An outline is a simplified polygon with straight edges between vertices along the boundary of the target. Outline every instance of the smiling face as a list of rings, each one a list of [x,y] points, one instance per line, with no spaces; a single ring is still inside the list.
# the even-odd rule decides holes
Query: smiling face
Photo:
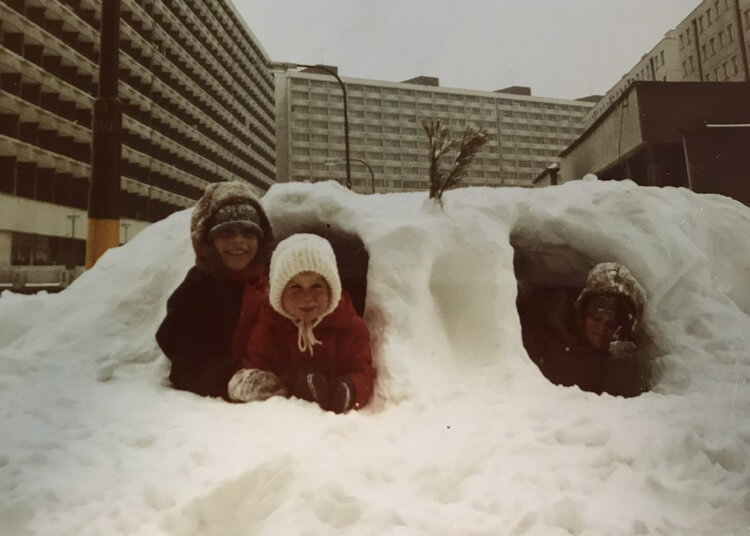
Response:
[[[213,244],[226,268],[233,271],[240,271],[247,267],[255,257],[258,249],[258,238],[254,233],[236,228],[229,228],[219,232],[213,239]]]
[[[285,312],[297,320],[309,321],[320,316],[327,310],[330,304],[330,289],[324,277],[314,272],[301,272],[290,279],[282,294],[282,306]]]
[[[585,315],[583,323],[584,336],[589,344],[596,349],[600,351],[604,351],[608,350],[610,342],[612,342],[615,332],[618,326],[616,315],[614,312],[604,311],[596,311]]]

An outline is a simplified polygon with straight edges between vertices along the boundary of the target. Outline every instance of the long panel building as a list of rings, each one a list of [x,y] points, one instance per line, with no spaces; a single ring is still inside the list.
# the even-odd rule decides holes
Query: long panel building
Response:
[[[588,100],[568,100],[531,96],[529,88],[516,86],[493,92],[438,87],[438,79],[431,77],[418,77],[408,81],[397,83],[342,77],[347,91],[352,189],[363,192],[375,191],[382,192],[428,189],[427,138],[422,125],[423,120],[438,119],[450,128],[452,137],[459,137],[468,125],[486,128],[489,140],[472,164],[464,185],[529,186],[541,170],[558,160],[557,155],[582,131],[582,119],[594,104]],[[333,76],[308,69],[277,74],[277,181],[314,181],[335,179],[343,183],[345,179],[345,145],[342,89]]]
[[[194,203],[210,182],[236,178],[247,181],[261,193],[275,181],[274,79],[269,68],[269,58],[229,0],[121,0],[119,94],[123,107],[121,202],[121,242],[149,223]],[[0,0],[0,265],[83,264],[90,176],[92,107],[97,94],[100,0]]]

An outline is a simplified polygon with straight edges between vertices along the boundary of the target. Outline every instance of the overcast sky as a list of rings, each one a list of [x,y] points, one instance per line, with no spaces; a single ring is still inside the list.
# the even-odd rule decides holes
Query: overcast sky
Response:
[[[337,65],[341,76],[398,82],[419,75],[437,76],[441,86],[490,91],[512,85],[531,86],[533,95],[568,98],[604,93],[647,52],[699,4],[699,0],[232,0],[272,60]]]

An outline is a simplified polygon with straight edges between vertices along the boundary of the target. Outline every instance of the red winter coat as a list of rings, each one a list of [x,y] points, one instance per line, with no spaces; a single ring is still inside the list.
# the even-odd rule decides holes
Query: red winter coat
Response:
[[[368,328],[362,319],[356,314],[348,294],[344,291],[338,306],[313,329],[315,336],[322,344],[314,346],[314,356],[301,352],[297,346],[298,330],[291,320],[279,314],[269,305],[262,310],[258,322],[251,332],[248,345],[248,353],[245,359],[245,366],[274,372],[291,392],[293,379],[300,373],[310,371],[320,372],[330,379],[346,375],[353,383],[356,391],[355,409],[364,406],[372,395],[375,373],[372,363]]]

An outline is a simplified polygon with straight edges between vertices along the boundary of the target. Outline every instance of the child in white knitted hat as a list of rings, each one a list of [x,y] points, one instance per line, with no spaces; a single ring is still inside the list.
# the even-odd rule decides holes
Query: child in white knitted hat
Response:
[[[372,363],[368,328],[356,313],[347,292],[342,290],[334,252],[328,240],[313,234],[295,234],[279,243],[271,258],[270,273],[269,307],[264,310],[250,336],[244,369],[239,370],[229,383],[229,396],[236,401],[262,400],[278,394],[288,394],[315,402],[323,409],[340,413],[365,405],[372,394],[375,373]]]

